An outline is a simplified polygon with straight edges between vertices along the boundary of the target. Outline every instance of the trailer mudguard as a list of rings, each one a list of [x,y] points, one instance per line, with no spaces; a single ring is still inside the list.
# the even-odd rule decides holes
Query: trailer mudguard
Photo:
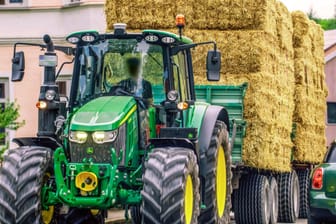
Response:
[[[53,150],[55,150],[59,147],[62,147],[62,145],[57,142],[57,140],[51,137],[26,137],[24,138],[14,138],[12,141],[21,147],[24,146],[40,146],[49,148]]]
[[[200,157],[201,155],[200,162],[200,175],[204,177],[205,177],[206,174],[204,173],[206,164],[205,154],[209,147],[213,131],[214,128],[217,120],[223,121],[226,125],[228,131],[229,133],[230,127],[229,118],[228,113],[226,109],[220,106],[208,106],[207,110],[206,110],[200,130],[199,137],[199,143]]]

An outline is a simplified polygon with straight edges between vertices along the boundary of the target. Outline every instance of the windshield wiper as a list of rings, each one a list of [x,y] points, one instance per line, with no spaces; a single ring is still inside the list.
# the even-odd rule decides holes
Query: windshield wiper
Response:
[[[153,59],[162,69],[163,67],[163,66],[152,54],[148,53],[149,57]]]

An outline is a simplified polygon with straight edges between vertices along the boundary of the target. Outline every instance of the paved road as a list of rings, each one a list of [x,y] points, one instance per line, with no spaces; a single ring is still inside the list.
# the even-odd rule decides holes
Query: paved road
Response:
[[[124,211],[116,210],[109,212],[108,219],[106,222],[108,224],[122,224],[131,223],[124,220]],[[296,222],[298,224],[307,224],[307,220],[301,219]],[[231,224],[235,224],[234,220]]]

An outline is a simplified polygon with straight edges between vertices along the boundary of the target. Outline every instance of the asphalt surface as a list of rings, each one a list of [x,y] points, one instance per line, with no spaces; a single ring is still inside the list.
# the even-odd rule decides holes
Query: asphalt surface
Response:
[[[112,210],[114,211],[110,211],[108,215],[108,220],[107,218],[106,224],[127,224],[132,222],[126,222],[124,218],[124,211],[120,210]],[[298,224],[307,224],[307,220],[305,219],[301,219],[296,222]],[[235,224],[234,220],[233,222],[232,220],[231,224]]]

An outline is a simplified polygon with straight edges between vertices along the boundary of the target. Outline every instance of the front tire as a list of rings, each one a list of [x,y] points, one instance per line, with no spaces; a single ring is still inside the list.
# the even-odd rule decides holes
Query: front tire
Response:
[[[177,147],[168,147],[166,148],[156,148],[149,154],[149,158],[145,165],[145,172],[143,176],[143,181],[144,185],[141,193],[143,200],[142,205],[143,219],[143,223],[150,224],[197,224],[197,218],[199,214],[199,203],[200,199],[199,192],[199,187],[198,166],[196,157],[193,151],[189,149]]]
[[[229,143],[229,135],[225,124],[218,120],[213,131],[209,149],[204,156],[206,159],[206,178],[203,182],[204,192],[203,201],[205,208],[201,210],[201,213],[199,219],[199,223],[215,224],[220,223],[229,223],[230,221],[231,198],[232,188],[231,182],[232,176],[231,167],[232,163],[231,158],[231,151]]]
[[[0,175],[1,180],[6,180],[1,186],[2,189],[12,188],[10,193],[9,191],[0,193],[0,202],[2,202],[9,198],[11,203],[10,207],[4,206],[3,203],[0,203],[0,210],[5,212],[0,213],[0,219],[3,223],[18,224],[25,224],[29,223],[36,224],[49,224],[54,223],[54,206],[50,206],[47,210],[42,210],[41,197],[41,193],[42,187],[46,182],[52,173],[52,152],[49,148],[37,147],[22,147],[8,151],[4,159],[4,166],[1,168]],[[2,221],[7,218],[7,223]]]

